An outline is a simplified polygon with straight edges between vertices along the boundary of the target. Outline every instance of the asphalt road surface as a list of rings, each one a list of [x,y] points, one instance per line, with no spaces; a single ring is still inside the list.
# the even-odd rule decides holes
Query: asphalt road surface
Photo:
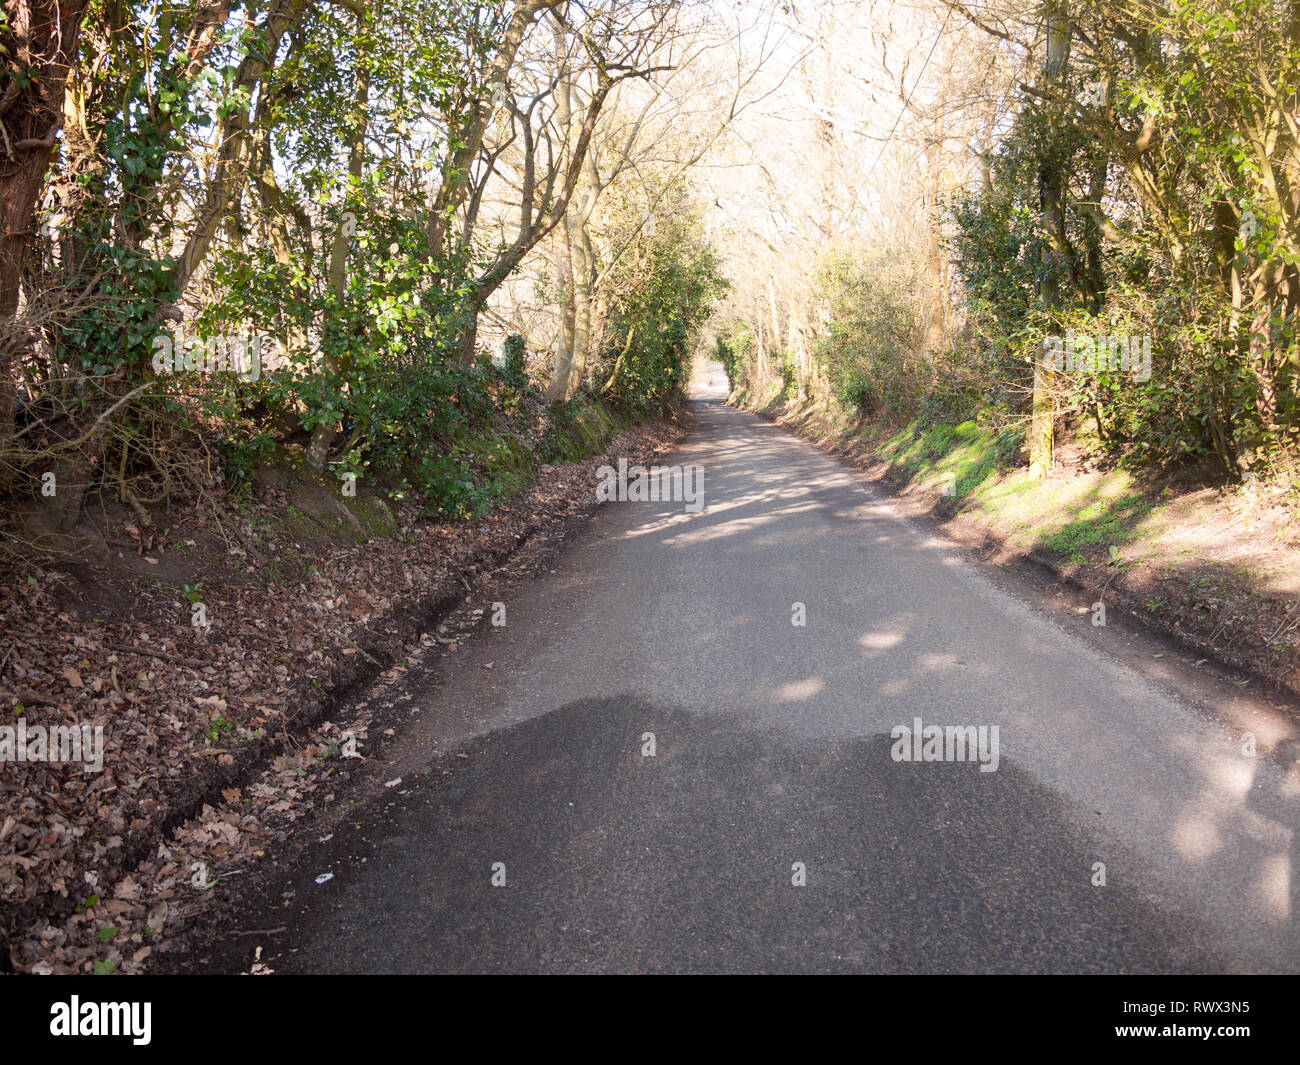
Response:
[[[705,508],[692,514],[682,502],[615,502],[602,507],[590,533],[508,603],[507,625],[472,640],[437,689],[412,691],[413,721],[394,772],[409,784],[354,816],[362,829],[302,862],[296,906],[262,957],[278,972],[662,972],[683,971],[1072,972],[1252,972],[1300,970],[1296,909],[1300,902],[1300,793],[1281,765],[1242,755],[1239,732],[1193,698],[1180,697],[1003,586],[834,460],[763,420],[723,405],[720,368],[696,401],[700,425],[670,461],[704,467]],[[922,725],[998,727],[998,761],[897,761],[893,729]],[[313,882],[327,859],[333,880]]]

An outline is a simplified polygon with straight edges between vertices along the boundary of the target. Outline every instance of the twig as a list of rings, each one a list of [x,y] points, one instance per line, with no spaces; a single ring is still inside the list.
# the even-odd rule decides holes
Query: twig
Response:
[[[1300,609],[1300,602],[1296,607],[1289,611],[1277,628],[1272,634],[1265,639],[1264,643],[1270,643],[1281,634],[1285,632],[1289,632],[1291,628],[1295,627],[1295,624],[1288,625],[1292,618]]]
[[[127,653],[132,653],[161,659],[198,669],[205,668],[215,663],[209,662],[204,662],[164,651],[151,648],[127,645],[121,645],[106,642],[102,645],[109,650]]]
[[[17,692],[18,701],[24,705],[31,704],[36,704],[58,708],[60,704],[42,696],[35,692],[29,689]]]

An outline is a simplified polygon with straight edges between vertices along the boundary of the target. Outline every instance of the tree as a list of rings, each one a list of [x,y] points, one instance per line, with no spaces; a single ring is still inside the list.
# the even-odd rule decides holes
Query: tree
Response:
[[[20,331],[11,332],[18,308],[24,256],[36,237],[36,207],[63,123],[65,90],[69,70],[76,57],[80,29],[88,7],[87,0],[5,0],[0,31],[0,57],[4,70],[4,83],[0,98],[0,222],[0,326],[7,334],[0,342],[0,440],[13,433],[15,392],[12,363]]]

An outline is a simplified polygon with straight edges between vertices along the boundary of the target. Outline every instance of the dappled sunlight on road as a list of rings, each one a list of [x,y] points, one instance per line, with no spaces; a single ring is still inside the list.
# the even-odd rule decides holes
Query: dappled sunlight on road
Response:
[[[877,652],[897,646],[905,638],[903,634],[896,632],[888,632],[884,633],[868,633],[859,638],[859,643],[870,651]],[[874,653],[865,657],[875,657]]]
[[[820,678],[811,677],[804,680],[790,683],[781,686],[776,692],[777,700],[786,702],[806,700],[818,695],[825,687],[824,683]]]

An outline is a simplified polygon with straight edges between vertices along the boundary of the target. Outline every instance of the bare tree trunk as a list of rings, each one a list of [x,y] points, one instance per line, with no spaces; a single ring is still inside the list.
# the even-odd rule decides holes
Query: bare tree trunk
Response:
[[[88,3],[80,0],[4,0],[5,28],[0,31],[0,57],[5,75],[0,101],[0,216],[0,329],[8,330],[18,311],[24,253],[36,230],[36,208],[63,119],[65,90],[69,69],[75,59],[79,33]],[[8,439],[13,433],[15,400],[12,367],[15,351],[8,342],[0,344],[0,440]]]
[[[562,222],[563,246],[561,268],[564,296],[554,369],[547,391],[547,400],[556,403],[569,399],[569,381],[575,349],[578,308],[577,279],[577,236],[576,231],[577,221],[571,200],[566,206]],[[573,118],[573,86],[570,72],[567,68],[562,71],[556,89],[556,125],[560,129],[571,135]],[[557,56],[564,56],[564,30],[558,24],[552,29]]]
[[[571,399],[577,394],[585,375],[592,338],[594,292],[592,286],[596,256],[587,229],[590,211],[585,209],[570,212],[564,225],[566,244],[564,260],[567,265],[565,299],[561,313],[561,328],[554,375],[548,387],[547,396],[554,402]]]
[[[787,322],[788,341],[793,353],[795,369],[795,375],[799,398],[803,398],[808,392],[809,379],[808,350],[800,312],[797,308],[802,308],[802,299],[791,298]]]
[[[560,310],[560,322],[553,374],[547,388],[547,399],[552,402],[560,402],[568,398],[568,384],[574,349],[577,313],[573,242],[570,220],[567,215],[563,227],[564,243],[559,266],[560,278],[563,288],[563,298]]]
[[[1084,233],[1086,264],[1086,275],[1085,292],[1090,311],[1095,314],[1102,310],[1106,297],[1106,282],[1102,256],[1102,234],[1100,226],[1091,214],[1084,218]],[[1109,166],[1109,161],[1105,150],[1099,146],[1094,148],[1090,167],[1088,201],[1100,210],[1105,195]]]
[[[349,150],[347,198],[352,198],[364,177],[365,142],[368,125],[368,102],[370,79],[368,52],[364,44],[365,26],[365,12],[363,7],[358,14],[356,70],[354,76],[353,115]],[[347,286],[347,260],[350,236],[344,226],[339,226],[334,235],[329,265],[329,281],[336,311],[341,319]],[[311,468],[321,472],[325,467],[330,447],[338,431],[337,423],[320,422],[314,427],[307,453],[307,460]],[[341,361],[332,354],[326,346],[321,359],[321,367],[326,375],[335,375],[348,368],[346,358]]]
[[[781,330],[778,311],[777,295],[774,278],[769,274],[767,285],[771,326],[770,345],[772,350],[775,354],[783,351]]]
[[[1059,274],[1064,256],[1064,177],[1056,160],[1049,156],[1040,163],[1040,211],[1043,242],[1042,257],[1044,270],[1040,288],[1040,300],[1045,311],[1050,312],[1059,306]],[[1054,411],[1053,389],[1056,374],[1046,367],[1041,346],[1034,363],[1034,381],[1029,446],[1031,475],[1044,477],[1053,466]],[[1044,16],[1047,42],[1044,81],[1049,90],[1064,85],[1070,39],[1068,0],[1049,0]],[[1049,120],[1054,126],[1060,120],[1055,101],[1049,101]],[[1048,151],[1052,151],[1056,139],[1050,135],[1046,139]]]
[[[566,399],[571,399],[578,394],[585,376],[592,337],[592,318],[593,304],[592,281],[594,262],[594,252],[584,224],[579,227],[578,252],[574,271],[576,311],[574,329],[572,354]]]
[[[926,262],[930,291],[930,305],[927,332],[927,347],[931,350],[939,350],[944,340],[946,320],[946,288],[939,228],[940,217],[938,203],[943,141],[941,119],[940,128],[927,142],[928,164],[926,194],[927,254]]]

